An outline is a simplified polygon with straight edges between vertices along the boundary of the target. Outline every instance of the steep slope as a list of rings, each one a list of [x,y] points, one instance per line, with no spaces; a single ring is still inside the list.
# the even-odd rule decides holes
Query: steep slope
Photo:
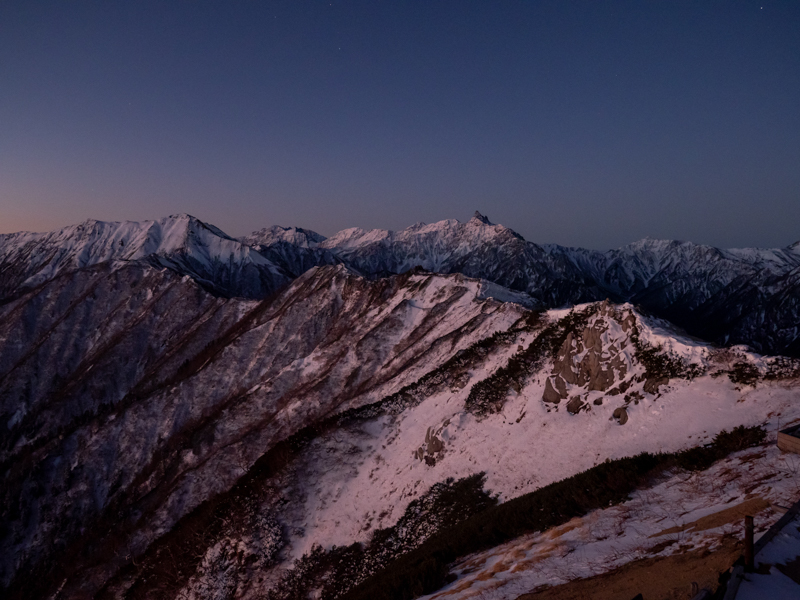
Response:
[[[0,300],[37,286],[63,272],[111,261],[142,261],[190,276],[204,286],[221,295],[261,298],[277,290],[293,277],[249,246],[231,238],[218,229],[187,215],[176,215],[156,221],[130,222],[105,222],[92,220],[49,233],[21,233],[0,235]]]
[[[321,557],[313,551],[289,569],[289,573],[301,572],[305,586],[287,587],[295,579],[285,575],[268,598],[289,598],[295,593],[334,597],[372,572],[379,588],[386,551],[405,530],[397,527],[368,536],[368,525],[435,482],[483,471],[486,489],[504,501],[605,461],[642,452],[674,451],[708,442],[722,429],[763,423],[772,416],[785,422],[800,418],[800,406],[795,397],[799,364],[777,360],[763,360],[739,350],[720,351],[679,336],[668,324],[643,318],[629,308],[600,304],[575,312],[552,313],[537,330],[518,333],[521,346],[514,355],[489,353],[482,368],[470,370],[471,376],[462,389],[449,385],[430,390],[424,399],[384,422],[384,432],[376,434],[377,426],[362,425],[362,442],[350,442],[360,448],[361,460],[354,460],[345,486],[341,474],[325,474],[337,483],[339,508],[319,503],[307,512],[304,534],[309,536],[308,523],[325,528],[325,540],[338,546]],[[363,550],[343,548],[342,531],[359,531],[353,538],[365,544]],[[351,525],[347,515],[360,515],[361,529]],[[342,568],[340,563],[349,559],[364,568]],[[414,543],[404,541],[406,551],[424,540],[430,530]],[[411,502],[403,516],[420,510]],[[555,397],[548,394],[548,387],[564,390]],[[330,525],[324,526],[324,513],[331,513]]]
[[[261,302],[217,298],[200,289],[191,279],[135,262],[119,265],[109,262],[62,274],[0,308],[0,413],[3,422],[0,454],[2,469],[2,586],[11,586],[6,597],[43,597],[61,586],[60,597],[88,597],[199,504],[227,490],[280,441],[336,410],[372,402],[412,381],[471,343],[520,319],[522,309],[480,298],[481,283],[456,276],[410,275],[368,283],[340,266],[312,269],[277,296]]]
[[[667,323],[640,316],[632,307],[601,303],[541,315],[530,313],[515,325],[470,347],[411,384],[375,403],[341,413],[302,430],[249,472],[229,495],[190,515],[122,575],[105,587],[108,597],[269,598],[319,597],[334,598],[391,563],[393,558],[416,547],[439,528],[475,513],[496,497],[503,502],[605,461],[642,452],[674,451],[709,442],[720,430],[763,423],[771,417],[787,421],[800,418],[796,389],[800,365],[784,359],[763,359],[739,349],[719,350],[680,335]],[[180,577],[162,567],[166,555],[179,557]],[[214,515],[226,515],[228,521],[220,524]],[[261,515],[261,522],[246,515]]]

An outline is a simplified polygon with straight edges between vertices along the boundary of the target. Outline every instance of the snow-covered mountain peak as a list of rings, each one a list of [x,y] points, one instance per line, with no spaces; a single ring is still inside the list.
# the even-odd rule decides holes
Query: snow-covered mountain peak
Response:
[[[323,241],[320,246],[326,248],[345,248],[356,247],[380,241],[389,238],[395,234],[392,231],[379,229],[367,230],[357,227],[353,227],[340,231],[331,237]]]
[[[428,224],[420,223],[415,224],[407,228],[397,232],[400,238],[405,238],[416,233],[431,234],[439,232],[446,235],[465,227],[461,222],[455,219],[446,219]]]
[[[83,258],[92,263],[115,259],[134,259],[152,253],[168,253],[189,244],[191,233],[198,237],[209,234],[230,240],[229,236],[214,226],[207,224],[188,214],[176,214],[156,220],[114,222],[91,219],[50,232],[23,235],[12,243],[4,243],[0,252],[9,252],[19,245],[39,240],[50,245],[58,245],[64,252],[83,251]],[[7,238],[4,242],[12,242]]]
[[[560,249],[585,270],[591,272],[596,279],[611,286],[611,290],[618,294],[618,298],[631,299],[639,290],[651,286],[655,280],[662,281],[659,286],[665,286],[675,278],[683,278],[692,273],[702,272],[708,273],[714,270],[717,277],[733,278],[744,262],[740,256],[734,256],[735,251],[726,251],[710,246],[675,240],[658,240],[645,238],[618,249],[605,252],[595,252],[578,249]]]
[[[311,230],[295,227],[285,227],[274,225],[254,232],[247,236],[239,238],[242,243],[253,246],[268,246],[279,243],[285,242],[301,248],[315,248],[327,238]]]
[[[796,244],[785,249],[745,248],[720,249],[713,246],[678,240],[659,240],[646,238],[605,254],[613,260],[626,259],[633,256],[643,264],[648,264],[659,269],[669,265],[687,270],[700,267],[710,268],[717,263],[725,263],[731,268],[736,264],[768,269],[778,274],[783,273],[800,265],[795,254],[800,247]]]
[[[190,275],[202,283],[214,286],[220,277],[220,269],[242,269],[250,265],[267,273],[278,275],[277,267],[251,247],[229,236],[217,228],[187,214],[177,214],[157,220],[112,222],[89,220],[48,233],[0,237],[0,264],[4,265],[3,279],[0,283],[0,297],[37,285],[54,277],[62,272],[108,262],[145,260]],[[261,279],[261,275],[254,273],[253,277]]]
[[[466,224],[452,218],[428,224],[418,222],[407,228],[397,231],[379,229],[367,230],[360,228],[351,228],[343,230],[322,242],[319,246],[336,251],[345,251],[379,244],[383,245],[398,244],[405,246],[414,246],[422,244],[426,247],[433,245],[442,246],[479,244],[493,241],[499,243],[512,238],[522,240],[521,236],[507,227],[491,223],[487,217],[477,212]]]

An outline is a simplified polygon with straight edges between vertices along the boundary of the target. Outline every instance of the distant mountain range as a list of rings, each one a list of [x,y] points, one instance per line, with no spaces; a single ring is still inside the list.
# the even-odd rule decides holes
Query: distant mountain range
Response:
[[[0,235],[0,298],[11,298],[68,270],[110,261],[119,265],[136,261],[166,268],[190,277],[218,296],[257,299],[268,297],[314,266],[341,264],[370,280],[417,269],[444,274],[457,273],[486,280],[518,293],[514,299],[531,307],[545,309],[604,299],[635,304],[643,310],[669,320],[702,339],[722,345],[745,344],[762,353],[800,356],[800,242],[783,249],[722,249],[685,242],[647,239],[606,252],[531,243],[509,228],[493,224],[478,212],[467,223],[449,219],[428,225],[419,223],[401,231],[346,229],[329,238],[303,228],[270,226],[238,240],[189,215],[176,215],[156,221],[113,223],[90,221],[49,233],[23,233]]]

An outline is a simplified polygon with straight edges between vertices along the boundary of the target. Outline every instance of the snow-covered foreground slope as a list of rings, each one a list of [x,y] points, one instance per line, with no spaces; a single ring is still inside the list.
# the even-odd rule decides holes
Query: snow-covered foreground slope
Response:
[[[490,550],[466,557],[452,568],[459,577],[436,593],[425,596],[421,600],[513,600],[529,592],[603,574],[635,561],[699,551],[715,552],[728,540],[741,538],[741,521],[745,515],[755,516],[756,539],[781,517],[787,507],[796,502],[800,491],[800,474],[797,461],[774,446],[774,430],[770,446],[739,452],[721,461],[708,470],[692,474],[681,471],[669,474],[654,486],[636,491],[628,501],[613,507],[594,511],[551,530],[529,534]],[[711,572],[699,586],[716,589],[718,572]],[[776,595],[769,598],[795,597]]]

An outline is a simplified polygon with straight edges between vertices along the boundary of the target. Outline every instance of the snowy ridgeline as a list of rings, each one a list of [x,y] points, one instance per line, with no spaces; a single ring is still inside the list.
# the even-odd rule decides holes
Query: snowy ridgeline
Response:
[[[511,288],[531,292],[519,287],[519,283],[546,273],[560,279],[601,286],[606,291],[629,294],[676,274],[714,273],[707,286],[715,289],[745,275],[760,271],[774,277],[785,276],[800,267],[800,242],[784,249],[719,249],[687,242],[644,239],[619,249],[604,252],[527,242],[518,233],[477,214],[465,223],[452,219],[429,224],[418,223],[402,231],[346,229],[329,238],[303,228],[271,226],[235,240],[214,226],[183,213],[155,221],[127,222],[107,222],[91,220],[48,233],[0,234],[0,263],[8,265],[24,257],[36,278],[21,280],[20,284],[30,286],[51,278],[61,271],[113,260],[137,260],[152,256],[170,258],[179,254],[190,257],[209,268],[213,262],[273,266],[261,255],[272,248],[287,245],[306,250],[327,250],[338,259],[366,274],[401,273],[418,266],[435,273],[478,269],[484,273],[464,273],[508,285],[509,281],[498,281],[497,276],[505,277],[499,258],[516,252],[515,267],[522,267],[520,282]]]
[[[91,221],[50,233],[21,233],[0,236],[0,298],[16,294],[68,270],[110,261],[145,261],[191,277],[216,294],[260,299],[268,296],[313,267],[341,263],[363,276],[375,278],[419,268],[438,273],[458,273],[486,280],[518,293],[517,300],[527,305],[549,308],[608,298],[618,302],[628,301],[669,319],[698,336],[722,344],[747,344],[765,353],[800,355],[800,243],[781,249],[723,249],[677,241],[644,239],[619,249],[602,252],[528,242],[512,230],[477,214],[470,221],[445,220],[430,224],[419,223],[401,231],[346,229],[329,238],[301,228],[271,226],[237,240],[189,215],[177,215],[156,221],[111,223]]]

